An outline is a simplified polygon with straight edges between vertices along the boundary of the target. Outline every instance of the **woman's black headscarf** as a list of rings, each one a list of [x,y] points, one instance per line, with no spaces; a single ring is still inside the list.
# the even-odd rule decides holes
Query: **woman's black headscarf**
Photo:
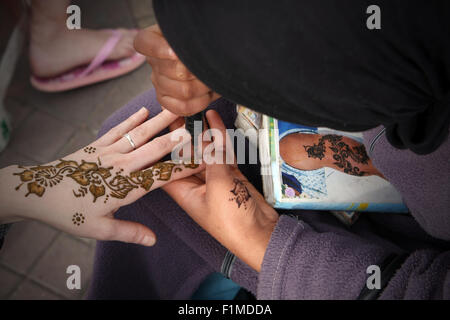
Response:
[[[216,92],[231,100],[280,119],[312,126],[323,126],[345,131],[363,131],[384,124],[389,142],[397,148],[409,149],[418,154],[433,153],[448,137],[450,113],[450,0],[375,0],[381,11],[381,29],[368,30],[366,23],[371,14],[365,12],[375,1],[355,0],[253,0],[153,0],[155,12],[163,33],[183,63],[201,80]]]

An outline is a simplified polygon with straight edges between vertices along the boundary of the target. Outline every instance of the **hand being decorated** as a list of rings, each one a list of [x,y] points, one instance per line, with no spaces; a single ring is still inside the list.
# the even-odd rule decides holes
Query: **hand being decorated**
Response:
[[[278,213],[267,203],[263,197],[238,169],[236,164],[226,164],[212,163],[211,159],[203,159],[207,162],[204,174],[191,176],[166,184],[163,188],[195,221],[215,238],[243,261],[256,270],[259,271],[269,241],[273,230],[278,220]],[[211,128],[219,131],[224,139],[214,139],[214,160],[224,159],[233,152],[230,148],[226,148],[226,129],[218,113],[214,111],[207,111],[206,116]]]
[[[188,140],[188,133],[182,128],[149,141],[153,137],[176,120],[177,116],[166,110],[148,121],[148,109],[143,108],[88,146],[59,160],[43,165],[30,167],[12,166],[1,170],[2,183],[1,188],[2,194],[11,194],[10,200],[4,204],[2,222],[14,221],[26,218],[38,220],[75,235],[103,240],[116,240],[147,245],[153,245],[155,241],[155,234],[146,227],[138,223],[114,219],[113,214],[119,207],[132,203],[147,193],[162,186],[172,180],[188,176],[203,169],[198,165],[158,161],[172,150],[180,141],[177,136]]]

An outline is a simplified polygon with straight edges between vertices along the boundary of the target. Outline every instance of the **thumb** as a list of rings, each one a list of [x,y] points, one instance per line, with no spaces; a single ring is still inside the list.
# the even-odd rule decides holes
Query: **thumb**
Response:
[[[215,110],[210,110],[205,114],[210,127],[209,132],[213,139],[213,143],[209,144],[204,151],[204,160],[207,164],[206,169],[206,180],[210,179],[214,176],[229,176],[229,173],[232,168],[237,166],[232,143],[226,131],[226,128],[219,114]]]
[[[121,220],[115,219],[107,219],[108,222],[104,223],[104,240],[112,240],[143,245],[146,246],[153,246],[156,241],[156,235],[150,229],[143,225],[135,222]]]
[[[147,28],[140,30],[136,37],[134,41],[134,46],[136,51],[148,57],[152,57],[162,59],[176,60],[177,56],[171,48],[167,41],[162,34],[161,31],[157,25],[154,25]]]

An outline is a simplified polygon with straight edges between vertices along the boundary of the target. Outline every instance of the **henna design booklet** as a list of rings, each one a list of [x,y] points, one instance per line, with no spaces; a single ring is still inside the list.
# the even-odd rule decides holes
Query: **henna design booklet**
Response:
[[[261,171],[265,198],[274,208],[287,209],[331,210],[340,220],[349,225],[355,221],[361,211],[404,213],[408,211],[399,193],[376,169],[372,164],[363,144],[362,133],[346,132],[320,127],[310,127],[278,120],[268,116],[259,114],[243,106],[237,106],[238,114],[235,125],[245,131],[250,128],[261,129],[259,134],[257,143],[261,165]]]

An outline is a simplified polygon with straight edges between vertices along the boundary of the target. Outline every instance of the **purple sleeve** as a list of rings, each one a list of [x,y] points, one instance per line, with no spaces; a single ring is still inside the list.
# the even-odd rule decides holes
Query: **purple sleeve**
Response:
[[[357,299],[365,286],[368,278],[367,268],[371,265],[379,265],[389,255],[390,251],[344,230],[340,232],[317,232],[312,227],[297,219],[289,216],[282,215],[273,233],[264,258],[262,268],[258,278],[257,293],[257,299]],[[432,250],[421,250],[412,253],[394,274],[380,295],[379,299],[450,299],[450,252],[440,252]]]
[[[368,266],[381,263],[390,253],[368,242],[364,242],[349,233],[335,232],[318,232],[302,221],[292,217],[282,215],[273,233],[265,255],[261,271],[259,277],[257,293],[259,299],[356,299],[362,290],[367,278],[366,270]]]
[[[399,150],[390,145],[386,138],[382,126],[368,131],[364,135],[366,147],[375,166],[401,194],[412,215],[426,232],[437,239],[450,240],[450,144],[448,139],[435,152],[425,155],[418,155],[408,150]]]

